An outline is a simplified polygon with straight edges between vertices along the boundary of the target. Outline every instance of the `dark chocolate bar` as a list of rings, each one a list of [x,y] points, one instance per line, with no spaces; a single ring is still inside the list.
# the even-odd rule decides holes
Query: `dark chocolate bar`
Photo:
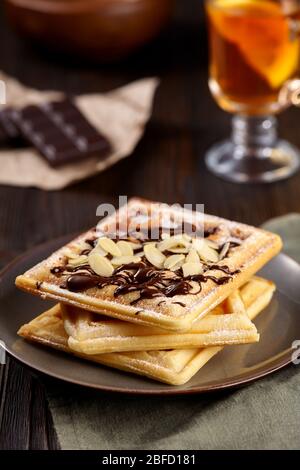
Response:
[[[13,121],[18,128],[24,138],[43,155],[50,165],[55,167],[82,160],[91,155],[102,156],[110,150],[110,144],[106,138],[87,120],[72,101],[67,99],[62,101],[44,103],[40,105],[31,105],[19,110],[13,110],[11,114]]]
[[[17,127],[14,123],[11,117],[12,108],[5,108],[0,111],[0,145],[9,145],[17,142],[21,137],[20,133]]]

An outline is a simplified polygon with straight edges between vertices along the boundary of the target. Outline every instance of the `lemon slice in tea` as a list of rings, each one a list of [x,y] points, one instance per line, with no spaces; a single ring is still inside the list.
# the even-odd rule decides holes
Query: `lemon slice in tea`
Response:
[[[264,78],[273,89],[280,87],[286,80],[290,78],[297,69],[299,57],[299,37],[292,38],[290,29],[289,18],[284,15],[280,4],[267,0],[217,0],[208,4],[208,14],[212,23],[224,40],[236,44],[246,63]]]

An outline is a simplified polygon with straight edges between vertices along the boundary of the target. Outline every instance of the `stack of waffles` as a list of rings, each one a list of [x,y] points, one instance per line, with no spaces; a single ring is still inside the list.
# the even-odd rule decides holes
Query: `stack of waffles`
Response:
[[[249,226],[200,213],[133,198],[129,203],[100,222],[97,227],[83,234],[16,279],[16,285],[26,291],[46,299],[54,299],[58,304],[20,328],[19,335],[26,339],[111,367],[146,376],[169,384],[178,385],[186,383],[214,356],[225,347],[259,341],[259,334],[252,320],[271,302],[275,287],[273,283],[254,274],[281,250],[281,240],[277,235]]]

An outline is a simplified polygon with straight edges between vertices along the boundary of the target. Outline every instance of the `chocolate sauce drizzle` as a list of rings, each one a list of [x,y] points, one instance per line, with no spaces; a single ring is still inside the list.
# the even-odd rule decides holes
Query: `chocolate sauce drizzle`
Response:
[[[130,263],[116,268],[112,276],[108,277],[103,277],[96,274],[88,264],[73,267],[68,265],[58,266],[51,269],[51,273],[58,277],[63,277],[64,279],[60,286],[63,289],[67,289],[74,292],[80,292],[94,287],[103,288],[110,285],[116,286],[114,293],[114,297],[127,294],[131,292],[139,292],[139,297],[131,302],[131,306],[143,299],[151,299],[157,297],[171,298],[178,295],[197,294],[201,291],[203,284],[210,280],[219,285],[225,284],[231,281],[234,275],[240,272],[239,270],[231,271],[227,265],[209,264],[203,264],[204,272],[201,274],[184,277],[181,268],[170,275],[170,271],[155,268],[144,256],[141,261],[136,263]],[[128,241],[136,241],[138,244],[141,238],[144,242],[152,239],[153,233],[146,229],[141,229],[134,238],[130,237]],[[196,236],[203,236],[203,232],[194,225],[184,223],[184,232]],[[83,250],[79,255],[88,255],[95,246],[97,242],[97,236],[84,241],[90,247]],[[205,239],[217,231],[218,227],[208,229],[203,231]],[[170,230],[170,235],[176,235],[178,233],[183,233],[183,225]],[[222,272],[224,276],[217,277],[207,272],[209,271],[217,271]],[[158,227],[156,231],[160,241],[163,228]],[[230,242],[230,249],[237,246],[236,239],[228,242]],[[174,301],[173,303],[185,307],[183,302]],[[217,250],[220,254],[224,245],[222,245]],[[160,300],[159,305],[163,304],[167,300]],[[114,241],[118,241],[118,237],[114,237]],[[192,284],[192,282],[197,283],[198,287]]]
[[[195,295],[201,292],[202,284],[210,280],[216,284],[221,285],[231,281],[233,276],[240,270],[230,271],[229,267],[225,265],[220,266],[215,264],[211,265],[205,265],[203,274],[193,275],[184,278],[181,270],[174,272],[171,278],[168,271],[159,270],[149,264],[145,258],[140,262],[123,265],[116,269],[111,277],[102,277],[94,273],[89,265],[74,267],[55,267],[50,271],[56,275],[61,276],[63,272],[71,273],[60,287],[75,292],[80,292],[93,287],[103,288],[109,285],[117,286],[114,292],[114,297],[134,292],[139,292],[139,297],[131,302],[132,306],[142,299],[150,299],[163,296],[169,298],[178,295],[182,295],[191,294]],[[205,273],[212,270],[224,272],[225,276],[218,277]],[[198,290],[195,292],[191,282],[192,280],[198,284]],[[180,302],[173,303],[185,307],[185,303]]]

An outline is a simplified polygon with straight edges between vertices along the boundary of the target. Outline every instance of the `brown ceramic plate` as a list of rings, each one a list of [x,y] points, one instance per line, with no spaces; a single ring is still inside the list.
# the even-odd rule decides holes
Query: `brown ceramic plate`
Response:
[[[172,394],[199,393],[240,386],[276,371],[291,362],[293,341],[299,337],[300,325],[300,266],[286,255],[280,254],[265,267],[259,274],[274,281],[277,286],[277,292],[268,308],[255,321],[261,336],[259,344],[228,347],[218,354],[185,385],[176,387],[157,383],[148,379],[121,372],[88,362],[62,353],[29,343],[19,338],[16,333],[20,326],[50,307],[53,304],[22,292],[15,288],[14,283],[15,277],[46,257],[56,249],[71,239],[69,236],[38,246],[13,262],[1,273],[0,284],[0,340],[4,341],[7,351],[14,357],[30,367],[54,377],[70,382],[102,390],[138,394]]]

